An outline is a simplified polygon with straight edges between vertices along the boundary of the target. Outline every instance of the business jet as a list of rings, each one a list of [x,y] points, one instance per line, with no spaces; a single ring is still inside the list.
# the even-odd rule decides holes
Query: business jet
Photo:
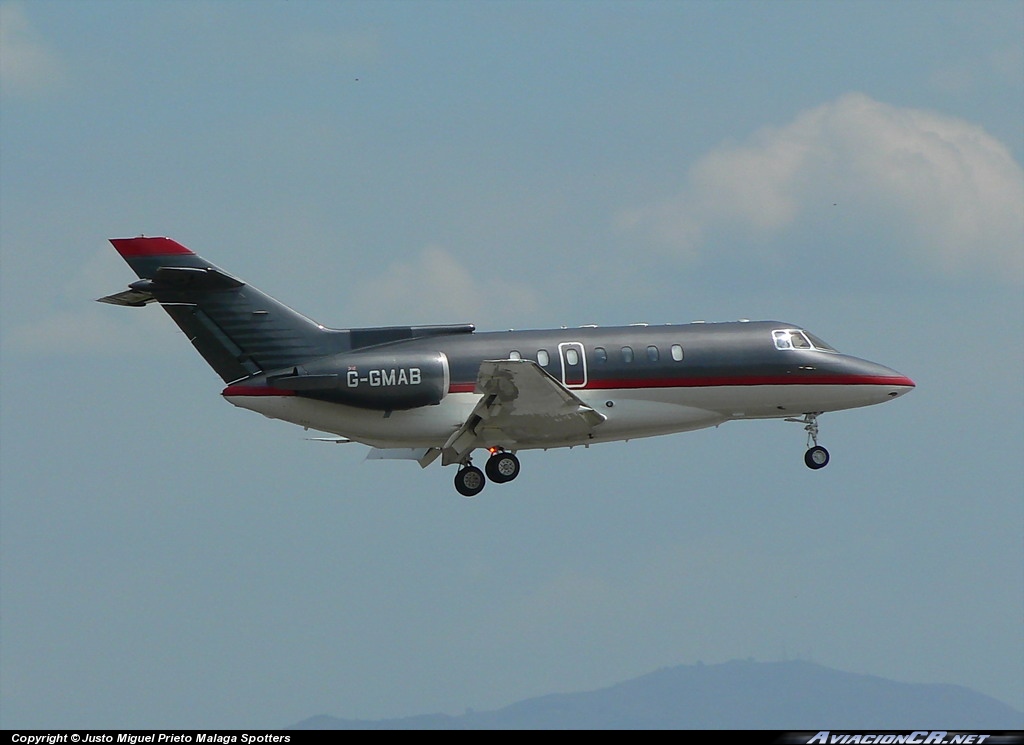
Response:
[[[110,241],[140,279],[100,302],[135,307],[159,302],[226,385],[221,395],[236,406],[334,436],[321,439],[370,445],[369,458],[416,460],[422,468],[435,461],[456,466],[455,489],[466,498],[478,495],[487,483],[511,482],[520,473],[520,451],[576,446],[698,430],[733,420],[780,418],[801,424],[807,435],[806,466],[817,470],[829,464],[829,452],[818,444],[818,417],[823,413],[878,404],[901,396],[916,386],[910,378],[887,367],[841,353],[800,326],[775,321],[567,328],[479,333],[472,324],[333,329],[317,323],[226,272],[170,238],[141,236]],[[476,451],[487,453],[483,471],[472,463]]]

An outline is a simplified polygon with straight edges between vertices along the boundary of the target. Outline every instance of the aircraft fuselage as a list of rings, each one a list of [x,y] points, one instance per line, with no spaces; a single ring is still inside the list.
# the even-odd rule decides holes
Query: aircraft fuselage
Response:
[[[301,392],[276,388],[266,375],[225,388],[224,396],[233,404],[277,418],[383,448],[440,447],[480,400],[476,387],[481,361],[522,358],[536,362],[545,372],[606,418],[599,428],[582,436],[554,439],[542,436],[520,441],[494,441],[487,445],[515,450],[579,445],[680,432],[713,426],[732,419],[784,418],[865,406],[892,399],[913,388],[913,382],[892,369],[858,358],[817,348],[778,348],[772,332],[800,330],[791,324],[767,322],[695,323],[682,325],[570,328],[550,330],[466,333],[401,341],[337,355],[305,367],[313,375],[338,374],[338,391]],[[432,405],[402,408],[401,399],[438,380],[443,392]],[[375,408],[347,403],[356,392]],[[398,406],[387,408],[392,395]]]

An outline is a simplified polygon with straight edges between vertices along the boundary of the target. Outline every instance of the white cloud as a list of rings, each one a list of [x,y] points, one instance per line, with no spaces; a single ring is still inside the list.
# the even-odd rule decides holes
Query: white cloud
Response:
[[[4,341],[5,350],[15,354],[42,355],[64,355],[71,357],[83,355],[136,353],[143,354],[167,353],[167,348],[177,352],[173,344],[160,344],[170,339],[173,325],[158,309],[119,308],[112,306],[86,306],[83,301],[82,307],[71,310],[61,310],[27,322],[14,328]]]
[[[848,94],[835,101],[802,113],[786,126],[761,130],[741,144],[726,144],[705,156],[689,170],[684,190],[673,198],[621,214],[619,223],[648,231],[682,257],[693,258],[703,254],[712,236],[737,229],[756,241],[765,241],[809,221],[810,212],[839,201],[873,229],[877,239],[914,254],[923,263],[950,275],[990,274],[1015,283],[1024,281],[1024,172],[1004,145],[976,125],[933,112],[887,105],[860,94]]]
[[[45,312],[33,317],[8,317],[3,342],[4,352],[35,355],[70,355],[179,352],[176,326],[156,307],[122,308],[96,303],[94,299],[123,289],[132,278],[115,252],[105,247],[87,259],[72,275],[54,287]],[[485,265],[469,266],[437,246],[427,246],[412,263],[393,264],[380,276],[363,281],[349,301],[349,310],[341,317],[354,319],[350,325],[423,324],[469,322],[485,328],[507,327],[510,321],[532,316],[540,305],[535,292]]]
[[[36,34],[21,3],[0,3],[0,89],[5,93],[29,95],[37,94],[62,82],[64,75],[64,67],[58,57]]]
[[[488,323],[507,324],[509,320],[533,314],[539,303],[534,291],[509,279],[508,273],[503,271],[501,265],[468,265],[438,246],[427,246],[413,263],[391,265],[382,276],[364,281],[352,301],[355,309],[349,315],[385,319],[380,323],[428,323],[471,322],[483,325]]]
[[[34,355],[153,354],[169,348],[176,351],[175,343],[167,341],[178,333],[174,325],[159,308],[152,306],[144,308],[124,308],[96,303],[95,299],[124,289],[133,276],[116,253],[109,246],[97,251],[63,279],[53,280],[46,285],[45,309],[41,313],[34,303],[32,312],[25,308],[13,306],[5,312],[4,319],[9,326],[4,329],[3,346],[5,352]]]

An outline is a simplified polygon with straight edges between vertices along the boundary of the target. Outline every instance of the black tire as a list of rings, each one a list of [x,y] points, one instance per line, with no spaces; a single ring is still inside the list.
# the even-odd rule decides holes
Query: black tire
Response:
[[[520,463],[518,459],[514,454],[507,452],[498,452],[491,456],[485,464],[485,469],[488,479],[495,483],[505,483],[514,479],[519,475],[520,469]]]
[[[806,466],[813,470],[824,468],[828,463],[830,459],[829,453],[824,447],[818,446],[814,446],[806,451],[804,458]]]
[[[481,492],[486,484],[483,472],[478,468],[474,466],[469,466],[459,470],[456,474],[454,481],[456,490],[463,496],[469,498],[474,497]]]

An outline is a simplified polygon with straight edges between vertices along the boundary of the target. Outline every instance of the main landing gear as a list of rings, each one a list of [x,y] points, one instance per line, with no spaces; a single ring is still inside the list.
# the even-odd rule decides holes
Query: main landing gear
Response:
[[[474,497],[481,492],[486,483],[483,472],[479,468],[467,464],[459,469],[454,480],[456,490],[464,497]]]
[[[486,478],[495,483],[505,483],[512,480],[518,476],[520,471],[520,463],[518,459],[513,453],[497,448],[489,448],[490,456],[485,464]],[[483,471],[471,464],[471,459],[467,458],[456,474],[454,481],[456,490],[465,497],[474,497],[481,492],[486,484]]]
[[[803,419],[789,418],[786,421],[804,424],[804,429],[808,432],[807,441],[808,448],[804,456],[804,460],[807,467],[813,470],[824,468],[829,462],[830,458],[829,453],[825,448],[817,444],[817,437],[819,430],[817,422],[817,418],[820,412],[805,413]]]

